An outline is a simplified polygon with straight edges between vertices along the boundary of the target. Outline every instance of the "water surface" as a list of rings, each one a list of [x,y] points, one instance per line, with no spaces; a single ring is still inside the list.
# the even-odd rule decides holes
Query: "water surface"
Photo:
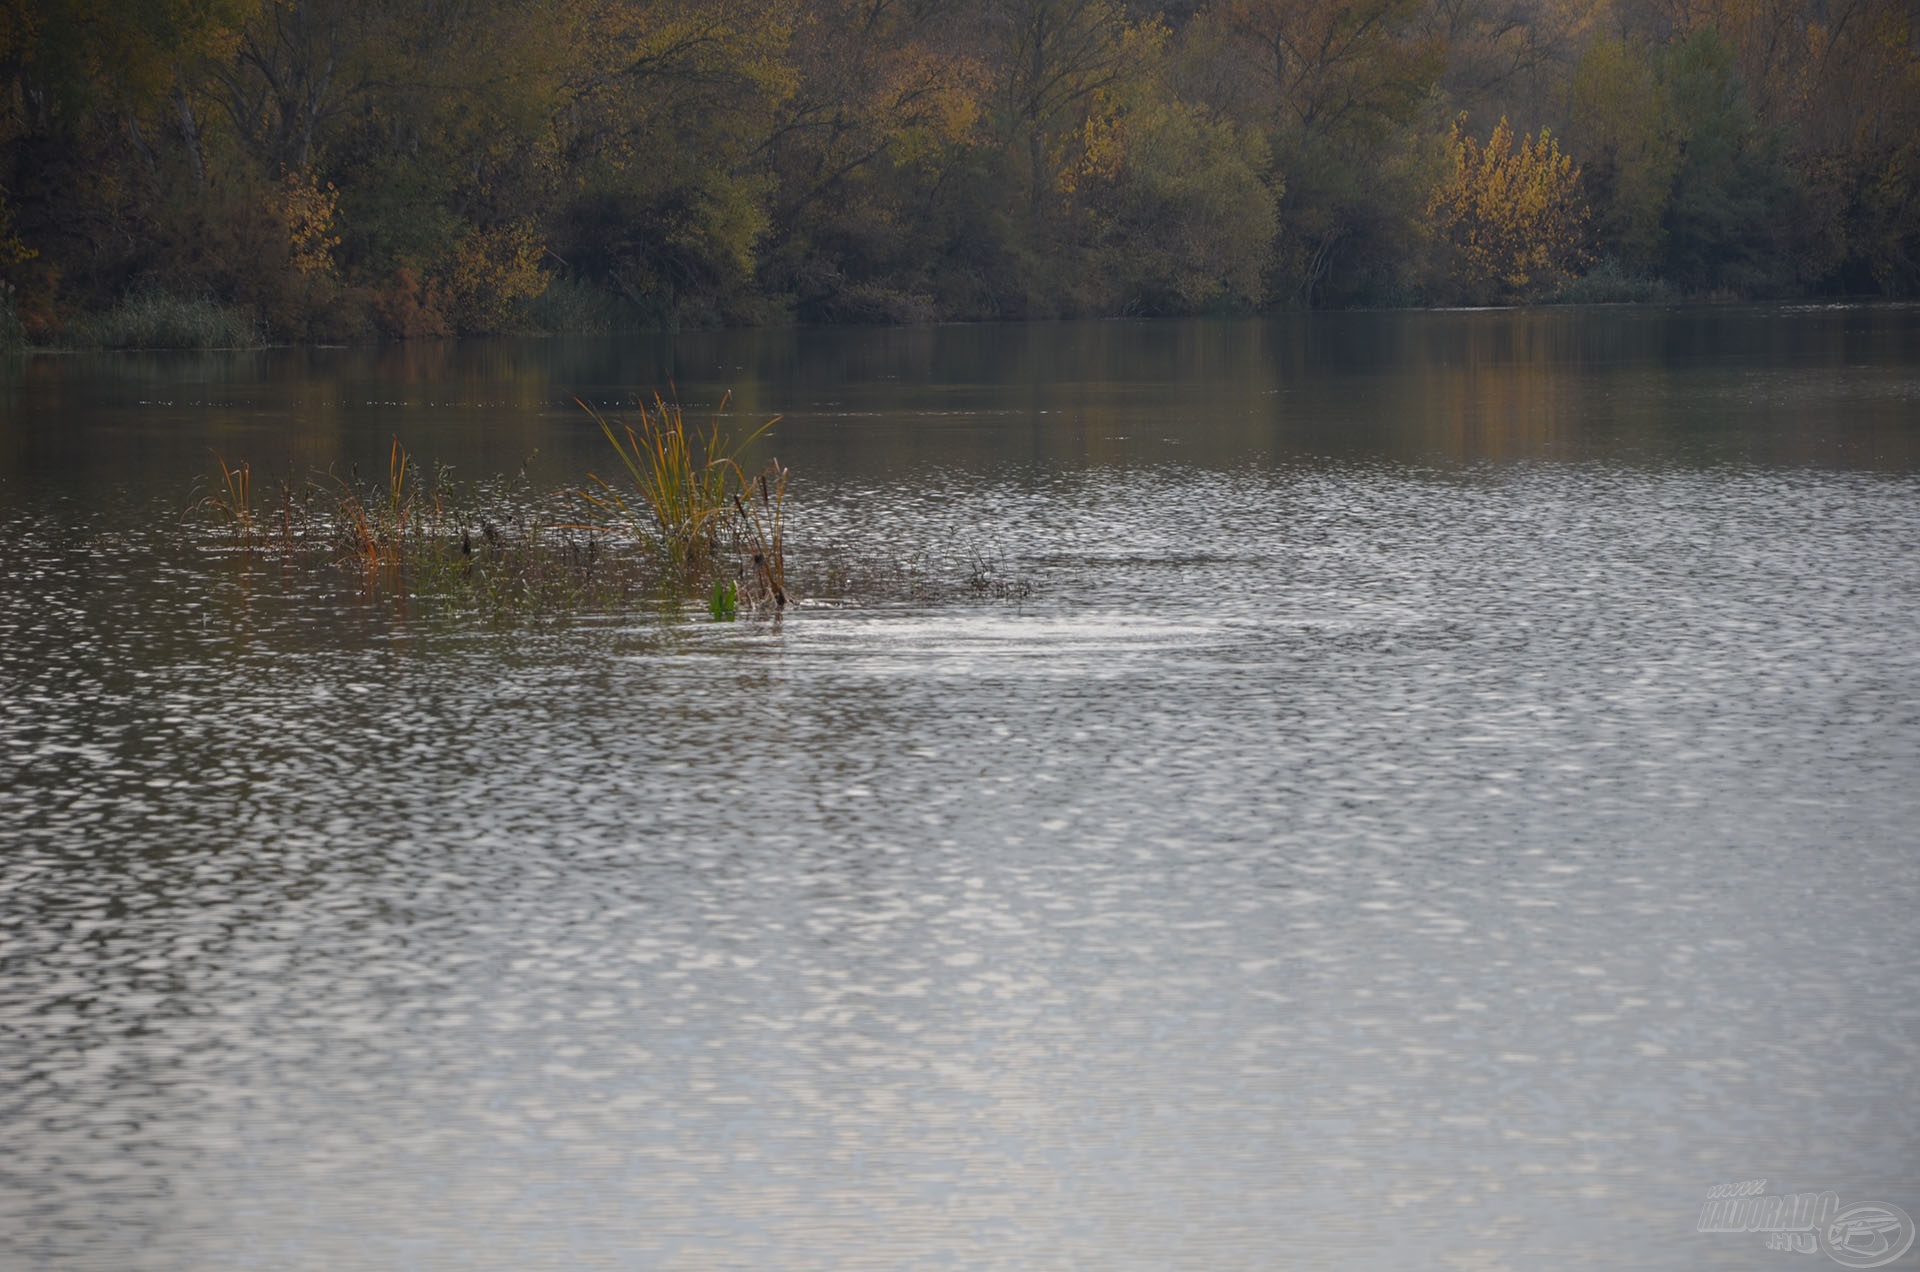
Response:
[[[136,1268],[1749,1268],[1765,1239],[1694,1231],[1707,1188],[1743,1179],[1920,1209],[1920,954],[1914,934],[1920,794],[1920,310],[1847,309],[1336,315],[1286,321],[773,333],[162,358],[41,359],[11,369],[0,405],[0,1266]],[[432,612],[230,551],[177,518],[211,451],[304,470],[382,464],[395,433],[424,461],[559,484],[606,460],[574,397],[614,404],[667,383],[743,425],[782,412],[773,447],[795,469],[796,551],[829,542],[990,557],[1031,596],[806,607],[777,625],[650,610],[504,623]]]

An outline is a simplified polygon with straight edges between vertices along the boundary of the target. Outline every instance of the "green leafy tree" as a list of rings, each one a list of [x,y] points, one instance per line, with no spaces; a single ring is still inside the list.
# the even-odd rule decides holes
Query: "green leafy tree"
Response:
[[[1308,305],[1402,283],[1390,276],[1411,254],[1425,185],[1417,142],[1418,124],[1444,63],[1440,44],[1417,29],[1420,8],[1415,0],[1217,0],[1200,13],[1188,38],[1188,77],[1201,101],[1265,130],[1274,167],[1268,184],[1282,191],[1268,286],[1277,300]]]
[[[890,0],[823,0],[811,7],[795,31],[792,59],[801,76],[796,92],[782,103],[758,153],[774,179],[769,236],[760,261],[761,282],[808,320],[889,321],[923,319],[938,313],[933,266],[943,251],[940,220],[931,207],[956,173],[968,170],[971,149],[981,142],[986,70],[960,39],[961,23],[944,6],[913,6]]]
[[[1268,184],[1271,159],[1260,133],[1207,115],[1192,105],[1152,96],[1116,117],[1090,119],[1081,170],[1073,183],[1097,220],[1098,262],[1112,289],[1111,307],[1142,314],[1186,314],[1221,308],[1246,309],[1262,298],[1263,274],[1276,230],[1275,193]]]
[[[1667,89],[1656,74],[1651,55],[1640,46],[1609,37],[1591,44],[1574,72],[1568,91],[1569,142],[1582,153],[1585,188],[1591,204],[1593,233],[1601,251],[1633,275],[1653,275],[1665,267],[1667,251],[1666,217],[1675,179],[1683,157]]]
[[[551,250],[573,273],[616,290],[636,307],[665,321],[707,322],[754,316],[750,293],[760,242],[769,227],[770,175],[758,160],[758,148],[799,79],[789,57],[796,8],[780,0],[715,0],[639,5],[613,0],[586,0],[572,46],[576,60],[567,77],[570,100],[554,123],[566,184],[551,217]]]
[[[1728,45],[1713,28],[1707,28],[1664,50],[1659,65],[1660,78],[1671,106],[1672,125],[1680,159],[1664,221],[1666,240],[1665,276],[1693,290],[1724,289],[1743,294],[1781,289],[1790,280],[1792,267],[1786,241],[1792,227],[1794,195],[1782,158],[1779,132],[1760,129]]]

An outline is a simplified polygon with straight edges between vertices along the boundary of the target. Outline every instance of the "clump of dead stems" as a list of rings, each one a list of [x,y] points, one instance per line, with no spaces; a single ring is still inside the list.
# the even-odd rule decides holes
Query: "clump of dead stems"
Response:
[[[209,515],[247,555],[323,561],[351,569],[367,589],[462,602],[489,609],[567,608],[619,599],[653,584],[644,572],[608,568],[602,531],[580,519],[570,497],[541,496],[512,484],[457,486],[444,468],[425,477],[396,437],[391,443],[385,476],[363,481],[357,469],[278,479],[265,500],[257,500],[250,463],[229,464],[216,454],[217,481],[187,509]]]
[[[770,604],[777,610],[785,608],[788,601],[784,544],[784,500],[789,471],[775,460],[747,486],[746,498],[736,493],[733,498],[741,532],[749,547],[750,575],[748,581],[748,596]]]
[[[253,541],[255,525],[252,494],[251,465],[244,460],[230,468],[222,455],[215,451],[214,456],[220,475],[220,486],[196,501],[194,505],[210,512],[226,527],[235,540],[248,544]]]
[[[391,444],[388,474],[384,487],[363,494],[357,483],[335,476],[336,494],[333,539],[342,558],[356,562],[369,572],[404,568],[414,549],[427,547],[439,539],[446,509],[438,491],[423,501],[417,472],[411,472],[411,458],[395,436]]]

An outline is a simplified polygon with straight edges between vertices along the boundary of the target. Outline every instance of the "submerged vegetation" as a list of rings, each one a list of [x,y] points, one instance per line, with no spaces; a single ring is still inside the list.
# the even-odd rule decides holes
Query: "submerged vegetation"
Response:
[[[282,476],[258,483],[251,462],[214,454],[214,471],[191,494],[186,512],[245,558],[266,557],[334,572],[357,588],[425,602],[498,613],[622,608],[635,603],[700,606],[716,621],[733,621],[742,613],[778,618],[803,594],[825,601],[935,598],[942,593],[1021,600],[1033,591],[1027,580],[1012,584],[975,553],[945,573],[923,557],[905,558],[842,544],[818,544],[801,574],[790,573],[787,545],[787,469],[774,460],[751,474],[745,463],[746,450],[776,422],[770,420],[735,443],[713,422],[704,430],[689,427],[679,406],[657,398],[630,424],[589,409],[619,460],[625,483],[588,473],[587,483],[537,491],[525,477],[474,484],[454,482],[445,468],[426,476],[397,437],[390,442],[385,475],[364,479],[358,471]]]

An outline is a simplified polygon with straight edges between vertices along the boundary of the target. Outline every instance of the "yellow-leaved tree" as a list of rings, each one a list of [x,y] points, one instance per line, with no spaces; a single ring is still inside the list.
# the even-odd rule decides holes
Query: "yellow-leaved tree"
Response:
[[[1563,285],[1588,263],[1587,238],[1588,209],[1580,196],[1580,171],[1546,130],[1518,141],[1504,116],[1483,147],[1463,131],[1464,115],[1453,126],[1445,175],[1430,197],[1426,212],[1441,249],[1436,285],[1442,299],[1475,303],[1501,303],[1538,299]]]

